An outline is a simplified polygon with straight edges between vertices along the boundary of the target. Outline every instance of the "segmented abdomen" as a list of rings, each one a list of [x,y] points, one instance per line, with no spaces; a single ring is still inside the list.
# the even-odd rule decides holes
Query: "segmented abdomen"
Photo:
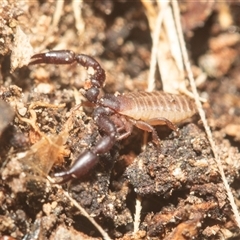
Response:
[[[120,104],[120,109],[119,113],[132,118],[136,120],[142,120],[147,122],[148,120],[156,118],[165,118],[173,123],[177,123],[182,121],[194,115],[196,111],[195,103],[190,99],[184,95],[179,95],[171,94],[163,92],[144,92],[143,91],[139,92],[127,93],[128,94],[118,96]]]

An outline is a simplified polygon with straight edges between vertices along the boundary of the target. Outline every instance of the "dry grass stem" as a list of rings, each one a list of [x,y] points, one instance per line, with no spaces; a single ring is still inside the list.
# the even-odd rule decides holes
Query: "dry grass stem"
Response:
[[[218,153],[215,142],[213,138],[212,133],[206,119],[206,116],[201,103],[197,90],[190,64],[184,40],[183,33],[180,20],[180,12],[178,4],[176,1],[172,0],[172,2],[174,13],[175,16],[179,39],[182,50],[183,58],[186,69],[190,83],[195,99],[198,110],[209,141],[216,161],[218,169],[222,179],[224,185],[227,192],[228,198],[230,202],[235,218],[235,219],[240,229],[240,218],[238,210],[234,200],[234,197],[231,190],[226,178],[221,161],[221,160]]]
[[[151,57],[149,74],[148,79],[148,86],[147,91],[153,91],[155,88],[155,74],[157,61],[158,51],[158,46],[160,34],[162,26],[163,19],[165,14],[165,10],[167,6],[166,4],[165,7],[160,10],[159,11],[156,21],[154,32],[152,34],[152,40],[153,42],[151,52]]]

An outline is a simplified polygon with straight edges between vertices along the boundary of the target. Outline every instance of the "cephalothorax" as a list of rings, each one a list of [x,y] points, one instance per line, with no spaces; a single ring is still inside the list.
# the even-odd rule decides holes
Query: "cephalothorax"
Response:
[[[130,135],[132,130],[133,124],[139,128],[152,133],[153,141],[158,145],[159,139],[153,125],[166,125],[173,130],[177,132],[177,128],[174,124],[178,123],[194,115],[196,111],[195,103],[183,95],[177,95],[161,92],[144,92],[144,91],[115,95],[107,94],[100,98],[99,95],[100,89],[103,85],[105,80],[105,72],[97,61],[93,58],[87,55],[81,54],[75,54],[74,52],[66,50],[52,51],[46,53],[42,53],[34,55],[30,64],[38,64],[42,63],[51,64],[69,64],[76,62],[87,68],[92,67],[94,70],[94,74],[90,75],[90,82],[88,83],[84,94],[88,101],[97,105],[93,112],[93,118],[97,125],[104,133],[103,137],[91,148],[86,150],[80,154],[69,170],[54,174],[55,177],[59,177],[62,179],[57,183],[63,183],[73,178],[79,178],[83,176],[97,164],[101,155],[109,151],[116,142]]]

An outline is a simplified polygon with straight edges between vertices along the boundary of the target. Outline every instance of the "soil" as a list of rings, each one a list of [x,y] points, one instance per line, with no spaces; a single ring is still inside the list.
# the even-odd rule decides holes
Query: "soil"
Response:
[[[112,149],[101,157],[98,165],[82,178],[73,180],[59,188],[46,177],[58,172],[66,170],[84,150],[94,145],[102,136],[91,116],[95,106],[88,103],[81,93],[88,75],[85,69],[76,64],[66,65],[28,65],[33,54],[55,49],[66,49],[90,55],[100,62],[107,75],[105,85],[101,92],[110,94],[146,90],[151,56],[152,38],[147,11],[142,1],[114,1],[110,0],[96,1],[26,1],[2,0],[0,7],[0,201],[0,239],[103,239],[102,235],[83,213],[77,208],[63,192],[68,193],[101,227],[113,239],[238,239],[240,235],[214,156],[198,114],[180,126],[179,136],[164,126],[156,127],[161,143],[159,147],[152,142],[151,133],[148,137],[140,130],[135,127],[130,137],[116,143]],[[204,107],[209,125],[212,131],[227,180],[230,185],[238,208],[240,196],[240,69],[240,18],[240,5],[236,2],[220,4],[182,2],[180,6],[184,33],[194,73],[204,72],[206,77],[198,86],[200,96],[207,99]],[[163,89],[159,72],[156,76],[156,90]],[[136,214],[136,207],[140,215],[138,220]]]

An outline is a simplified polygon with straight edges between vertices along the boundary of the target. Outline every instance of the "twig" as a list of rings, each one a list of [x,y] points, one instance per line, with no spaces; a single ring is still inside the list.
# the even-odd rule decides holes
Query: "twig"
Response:
[[[82,10],[81,10],[83,3],[83,1],[75,0],[72,1],[72,6],[75,20],[75,24],[77,31],[78,29],[78,34],[80,37],[83,33],[85,28],[85,24],[82,18]]]
[[[101,234],[102,235],[104,240],[111,240],[111,239],[107,233],[87,212],[79,203],[70,196],[68,192],[63,189],[61,185],[57,184],[53,185],[59,189],[63,194],[71,203],[72,204],[80,211],[82,215],[86,217],[96,228]],[[48,175],[47,179],[48,179],[50,183],[54,183],[54,180],[50,177]]]
[[[212,135],[212,133],[209,126],[207,122],[205,113],[202,107],[195,83],[188,56],[184,40],[183,33],[180,20],[180,12],[178,4],[178,2],[174,0],[172,0],[173,10],[175,16],[177,29],[180,43],[182,49],[183,59],[190,83],[192,91],[194,95],[196,104],[207,135],[209,141],[215,158],[216,163],[224,185],[227,192],[228,198],[230,202],[238,227],[240,228],[240,218],[238,210],[236,205],[234,201],[234,198],[229,185],[226,178],[221,161],[219,155],[217,151],[216,145]]]
[[[141,219],[142,204],[142,200],[141,196],[137,195],[136,200],[135,207],[134,222],[134,227],[133,234],[136,234],[139,229],[139,227]]]
[[[56,1],[56,7],[53,17],[52,26],[54,30],[55,26],[56,28],[59,22],[61,17],[61,15],[63,11],[64,0],[60,0]]]
[[[148,79],[148,86],[147,91],[153,91],[155,88],[155,76],[154,78],[156,67],[157,62],[158,44],[159,38],[163,19],[164,15],[164,9],[166,8],[162,8],[159,12],[158,16],[156,20],[155,28],[153,34],[152,33],[153,43],[151,52],[151,56],[150,69]],[[134,229],[133,233],[135,234],[139,229],[142,207],[142,198],[138,195],[137,194],[135,206],[134,223]],[[145,149],[146,147],[148,133],[146,132],[145,131],[144,138],[144,143],[141,149]],[[142,165],[142,161],[138,161],[138,166],[141,170],[143,163]]]

